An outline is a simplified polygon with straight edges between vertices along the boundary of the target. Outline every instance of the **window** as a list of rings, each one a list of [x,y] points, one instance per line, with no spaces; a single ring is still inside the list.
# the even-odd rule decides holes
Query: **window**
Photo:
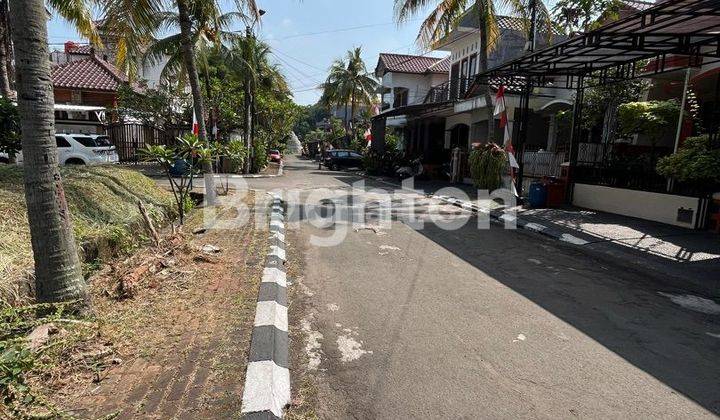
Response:
[[[397,87],[393,90],[395,91],[393,108],[394,106],[395,108],[408,105],[408,94],[409,90],[407,88]]]
[[[56,136],[56,146],[59,148],[70,148],[71,146],[69,142],[64,138],[59,136]]]
[[[359,153],[350,152],[350,157],[355,158],[362,158],[362,155],[358,154]]]
[[[80,143],[83,146],[92,148],[95,147],[108,147],[112,146],[108,136],[99,136],[95,138],[88,136],[73,136],[73,139]]]
[[[477,68],[477,55],[475,54],[470,57],[469,62],[469,76],[473,76],[478,73]]]
[[[336,152],[336,157],[341,158],[345,158],[349,157],[349,152],[345,151],[340,151]]]

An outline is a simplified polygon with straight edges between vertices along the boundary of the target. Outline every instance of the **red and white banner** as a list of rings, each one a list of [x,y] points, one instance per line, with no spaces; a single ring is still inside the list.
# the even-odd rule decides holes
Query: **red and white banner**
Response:
[[[514,155],[515,151],[512,145],[512,136],[510,130],[510,125],[508,120],[507,111],[505,100],[505,87],[501,85],[498,90],[495,100],[495,110],[494,115],[500,117],[500,127],[504,132],[504,140],[503,147],[506,152],[508,157],[509,173],[509,187],[517,197],[517,189],[515,185],[515,169],[519,169],[519,165]]]
[[[199,125],[196,114],[193,110],[193,116],[192,133],[197,136],[199,135]]]
[[[495,100],[495,110],[494,114],[496,117],[500,116],[500,127],[504,132],[504,141],[503,146],[505,150],[511,153],[515,153],[512,149],[512,136],[511,136],[505,100],[505,87],[501,85],[498,90]]]

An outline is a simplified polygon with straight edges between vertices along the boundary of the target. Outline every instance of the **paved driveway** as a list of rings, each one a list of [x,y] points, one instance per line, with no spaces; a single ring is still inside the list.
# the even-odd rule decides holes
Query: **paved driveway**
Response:
[[[477,219],[418,195],[417,217],[422,220],[437,212],[442,222],[417,230],[406,219],[408,207],[400,206],[389,229],[353,229],[344,224],[321,228],[306,222],[307,212],[300,212],[294,235],[304,253],[305,274],[296,281],[309,303],[294,314],[294,324],[305,326],[305,343],[294,343],[294,349],[310,354],[307,369],[319,391],[321,418],[614,418],[715,418],[720,412],[720,316],[716,302],[664,289],[654,281],[656,273],[595,259],[586,253],[530,233],[505,230],[495,225],[490,229],[477,229]],[[252,181],[254,189],[300,188],[303,199],[312,193],[315,204],[351,213],[357,201],[377,199],[368,189],[352,191],[348,186],[359,178],[348,174],[319,171],[310,162],[290,161],[285,178]],[[322,238],[338,234],[340,229],[344,240],[332,247],[312,245]],[[469,218],[465,228],[446,231],[444,225]],[[336,188],[335,192],[316,193],[319,186]]]

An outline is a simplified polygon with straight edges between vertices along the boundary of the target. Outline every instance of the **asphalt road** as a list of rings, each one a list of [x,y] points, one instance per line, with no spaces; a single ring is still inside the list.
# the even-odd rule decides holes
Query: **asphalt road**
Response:
[[[314,163],[292,159],[283,178],[250,180],[250,187],[263,190],[298,189],[297,197],[312,204],[309,211],[295,211],[298,222],[289,225],[304,255],[305,274],[295,281],[309,303],[290,321],[304,327],[306,343],[292,347],[308,353],[308,369],[318,387],[320,418],[397,419],[443,418],[716,418],[720,412],[720,315],[715,302],[661,288],[658,273],[604,260],[526,231],[508,231],[497,225],[480,230],[474,217],[419,195],[415,215],[419,220],[440,219],[440,223],[426,223],[423,229],[407,220],[410,207],[397,201],[390,226],[376,230],[341,223],[326,227],[307,220],[313,212],[322,215],[357,212],[360,200],[377,201],[381,196],[367,190],[388,187],[371,181],[363,190],[352,190],[349,185],[362,179],[351,174],[318,170]],[[336,246],[323,246],[320,238],[342,238]],[[460,230],[445,230],[444,225],[466,221]]]

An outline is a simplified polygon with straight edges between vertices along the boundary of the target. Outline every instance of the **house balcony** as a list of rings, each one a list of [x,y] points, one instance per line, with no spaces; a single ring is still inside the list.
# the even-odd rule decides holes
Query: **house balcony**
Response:
[[[454,102],[463,99],[474,79],[472,78],[456,78],[431,88],[424,99],[424,103],[429,104],[435,103]]]

